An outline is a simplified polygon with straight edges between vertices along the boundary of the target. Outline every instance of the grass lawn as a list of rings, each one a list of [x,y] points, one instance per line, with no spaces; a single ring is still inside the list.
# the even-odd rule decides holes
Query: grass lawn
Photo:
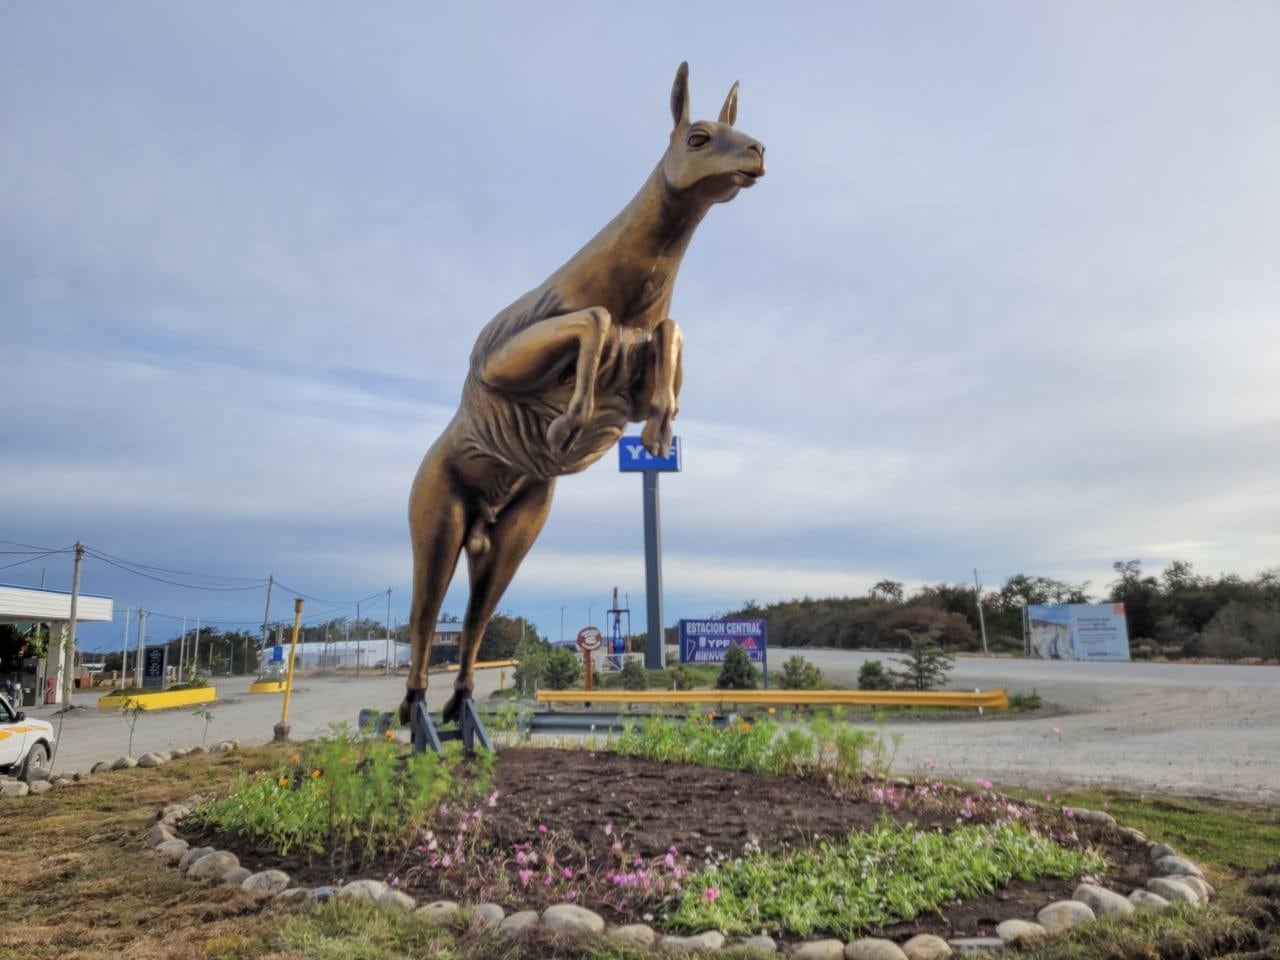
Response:
[[[230,754],[179,761],[151,771],[135,770],[110,773],[36,797],[0,801],[0,846],[4,862],[0,917],[0,960],[61,960],[65,958],[245,958],[390,960],[427,957],[529,960],[554,956],[574,960],[636,960],[653,954],[595,940],[556,940],[543,933],[517,941],[503,940],[460,921],[444,926],[356,903],[286,904],[258,898],[240,889],[189,881],[155,855],[143,852],[141,835],[160,806],[194,793],[227,792],[240,772],[275,768],[289,748],[262,747]],[[1136,797],[1096,792],[1054,795],[1055,801],[1098,807],[1106,800],[1118,818],[1204,862],[1221,896],[1210,909],[1149,914],[1123,924],[1102,921],[1069,940],[1057,940],[1017,954],[1027,960],[1143,960],[1224,956],[1242,960],[1280,957],[1280,932],[1273,927],[1280,905],[1246,893],[1250,876],[1280,858],[1280,812],[1188,801]],[[741,951],[723,951],[719,958],[746,957]]]

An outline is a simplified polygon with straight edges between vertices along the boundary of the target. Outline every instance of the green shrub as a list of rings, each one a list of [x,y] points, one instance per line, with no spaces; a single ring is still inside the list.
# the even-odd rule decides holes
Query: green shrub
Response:
[[[895,658],[894,662],[901,665],[902,669],[894,672],[902,688],[921,692],[931,690],[945,682],[951,669],[953,661],[931,636],[917,634],[911,636],[909,654],[904,658]]]
[[[858,689],[863,690],[891,690],[896,686],[895,678],[879,659],[865,661],[859,670],[858,679]]]
[[[794,690],[826,689],[828,684],[820,668],[806,660],[804,657],[796,655],[787,659],[783,666],[780,681],[782,689]]]
[[[645,690],[647,686],[647,675],[643,665],[636,659],[627,659],[624,663],[620,672],[621,687],[628,690]]]
[[[533,697],[545,680],[549,651],[548,646],[539,640],[527,640],[519,645],[516,650],[516,657],[519,661],[513,675],[514,686],[522,697]]]
[[[683,666],[671,670],[671,683],[673,689],[682,691],[694,689],[696,682],[696,678],[690,670]]]
[[[1010,710],[1027,711],[1039,709],[1043,706],[1042,699],[1037,690],[1033,688],[1032,692],[1028,694],[1021,693],[1013,695],[1009,699]]]
[[[727,649],[724,663],[715,684],[718,689],[748,690],[758,688],[759,674],[751,663],[748,655],[742,647],[735,643]]]
[[[547,687],[554,690],[567,690],[575,687],[581,682],[583,674],[582,666],[578,658],[567,647],[554,647],[547,654],[545,674],[545,682]]]
[[[242,776],[228,795],[197,807],[189,817],[191,824],[237,834],[260,849],[281,856],[297,850],[310,858],[325,854],[337,875],[366,868],[386,852],[404,849],[407,839],[427,828],[445,800],[456,797],[462,802],[490,787],[492,756],[485,754],[479,772],[464,779],[453,776],[462,754],[460,743],[446,742],[446,753],[407,754],[398,739],[366,738],[348,730],[339,730],[333,735],[305,746],[271,775]]]

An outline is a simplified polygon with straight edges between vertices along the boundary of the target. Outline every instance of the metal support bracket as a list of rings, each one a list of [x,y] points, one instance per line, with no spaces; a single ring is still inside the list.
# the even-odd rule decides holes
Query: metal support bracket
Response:
[[[410,731],[415,754],[424,753],[428,748],[437,753],[442,752],[442,743],[460,739],[467,754],[474,753],[477,742],[484,749],[492,751],[493,745],[481,720],[478,710],[469,690],[458,690],[460,701],[459,719],[455,729],[439,730],[433,717],[426,708],[424,699],[414,699],[410,713]]]

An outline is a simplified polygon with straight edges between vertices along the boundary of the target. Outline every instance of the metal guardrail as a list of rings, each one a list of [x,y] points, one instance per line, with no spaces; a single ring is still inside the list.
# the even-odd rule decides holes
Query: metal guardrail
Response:
[[[520,662],[518,659],[506,659],[508,660],[480,661],[475,664],[475,669],[486,669],[509,668],[517,666]],[[455,663],[451,663],[443,666],[429,669],[428,673],[432,674],[450,672],[457,672],[460,668],[459,664]]]
[[[1002,689],[975,692],[945,691],[778,690],[609,691],[601,690],[537,691],[536,698],[539,703],[604,703],[690,705],[694,704],[779,706],[836,705],[950,707],[993,709],[1007,709],[1009,705],[1006,691]]]

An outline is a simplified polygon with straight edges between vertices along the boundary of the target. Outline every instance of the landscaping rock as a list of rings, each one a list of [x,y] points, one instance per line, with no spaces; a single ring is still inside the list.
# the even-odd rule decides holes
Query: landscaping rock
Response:
[[[1150,858],[1155,861],[1168,856],[1177,856],[1176,850],[1167,844],[1163,843],[1156,843],[1151,848],[1149,852]]]
[[[378,899],[378,905],[384,908],[399,910],[406,913],[412,912],[416,906],[416,902],[413,897],[398,890],[388,888]]]
[[[91,774],[88,772],[83,773],[78,771],[70,774],[72,780],[76,782],[80,782],[89,778]]]
[[[190,812],[190,808],[186,804],[178,803],[171,803],[162,808],[159,815],[159,819],[164,820],[184,817]]]
[[[27,785],[29,794],[38,794],[49,791],[53,785],[47,780],[36,780]]]
[[[238,857],[228,851],[213,851],[193,862],[187,867],[187,875],[192,878],[199,879],[219,879],[228,871],[239,865]]]
[[[1166,876],[1189,875],[1203,880],[1204,876],[1200,868],[1191,861],[1179,856],[1167,856],[1155,860],[1153,867],[1156,874]]]
[[[539,924],[539,915],[537,911],[531,910],[527,910],[518,912],[506,917],[499,926],[500,932],[507,935],[515,935],[528,928],[535,927]]]
[[[109,771],[114,768],[112,762],[108,761],[100,761],[93,764],[90,770],[90,774],[97,774]]]
[[[138,758],[137,762],[137,766],[143,768],[152,768],[162,766],[166,761],[159,753],[149,752]]]
[[[928,934],[919,934],[911,938],[901,945],[900,950],[910,960],[938,960],[952,955],[953,951],[946,941],[936,935]]]
[[[290,876],[282,870],[271,869],[252,874],[244,879],[241,884],[244,889],[254,892],[270,894],[280,894],[289,888]]]
[[[114,761],[111,766],[111,770],[131,769],[137,766],[137,760],[129,756],[123,756]]]
[[[206,748],[200,744],[189,749],[187,755],[190,756],[198,756],[206,754],[208,752]]]
[[[165,842],[176,838],[168,826],[158,822],[148,829],[144,835],[144,842],[151,847],[156,847]]]
[[[1203,879],[1190,875],[1179,875],[1169,877],[1190,887],[1199,895],[1202,902],[1207,903],[1211,896],[1216,895],[1214,888]]]
[[[957,954],[964,955],[983,953],[1000,953],[1004,948],[1004,943],[1000,938],[980,937],[971,937],[967,938],[954,938],[950,940],[949,944]]]
[[[62,788],[70,785],[75,781],[65,776],[60,776],[55,778],[51,781],[52,786]]]
[[[691,952],[715,951],[721,949],[725,942],[725,937],[717,931],[708,931],[692,936],[664,936],[661,942],[663,947]]]
[[[336,896],[340,898],[352,898],[361,899],[376,903],[388,888],[385,882],[369,879],[359,879],[347,883],[338,889]]]
[[[1074,900],[1062,900],[1050,904],[1040,910],[1037,915],[1037,920],[1051,935],[1072,929],[1097,920],[1093,911],[1087,904]]]
[[[18,781],[7,781],[0,784],[0,796],[7,797],[21,797],[26,796],[29,792],[29,788],[28,784]]]
[[[1112,815],[1103,811],[1080,808],[1068,807],[1063,811],[1069,814],[1072,819],[1087,823],[1107,825],[1116,825],[1116,820]]]
[[[482,903],[474,906],[470,912],[484,927],[489,928],[497,927],[505,917],[505,910],[500,905],[493,903]]]
[[[311,889],[308,895],[311,900],[322,903],[328,902],[334,899],[337,892],[337,888],[331,885],[323,885]]]
[[[584,932],[599,933],[603,931],[605,924],[603,918],[598,914],[590,910],[573,904],[564,903],[548,907],[542,914],[542,925],[559,932],[576,933]]]
[[[169,753],[172,760],[184,759],[188,754],[187,750],[180,748],[176,748]]]
[[[304,899],[311,893],[311,889],[304,887],[291,887],[285,889],[278,894],[278,899],[289,901]]]
[[[1046,936],[1047,932],[1045,928],[1037,923],[1015,919],[1011,919],[1001,922],[997,927],[997,935],[1003,943],[1016,943]]]
[[[189,848],[180,860],[178,865],[180,869],[185,870],[192,864],[202,857],[214,852],[214,848],[206,846]]]
[[[188,842],[180,838],[174,838],[161,843],[154,849],[159,853],[166,857],[170,862],[175,862],[180,861],[189,848]]]
[[[251,873],[247,868],[240,866],[236,866],[222,875],[222,883],[228,885],[240,886],[242,883]]]
[[[1150,891],[1171,902],[1183,902],[1195,905],[1200,903],[1200,898],[1197,892],[1187,884],[1181,882],[1174,878],[1154,878],[1147,881],[1146,887]]]
[[[833,939],[824,939],[800,944],[791,954],[792,960],[842,960],[845,954],[845,946],[842,941]]]
[[[1135,889],[1129,896],[1129,900],[1138,910],[1147,909],[1164,910],[1170,906],[1170,902],[1163,897],[1151,891],[1143,889]]]
[[[1128,899],[1117,893],[1094,884],[1086,883],[1081,883],[1076,888],[1073,894],[1073,899],[1086,904],[1098,916],[1109,914],[1129,915],[1134,912],[1135,907]]]
[[[657,938],[655,931],[645,924],[630,924],[610,929],[607,935],[612,939],[642,948],[647,948],[652,946]]]
[[[1143,844],[1148,842],[1146,836],[1140,831],[1131,827],[1118,827],[1116,833],[1136,844]]]
[[[906,956],[900,948],[892,941],[880,938],[863,938],[852,942],[847,945],[844,952],[845,960],[907,960]]]
[[[435,901],[419,907],[415,913],[429,920],[438,922],[446,919],[457,913],[460,905],[453,901]]]
[[[764,935],[758,935],[745,939],[737,946],[742,949],[759,953],[773,954],[777,952],[777,944],[771,937]]]

